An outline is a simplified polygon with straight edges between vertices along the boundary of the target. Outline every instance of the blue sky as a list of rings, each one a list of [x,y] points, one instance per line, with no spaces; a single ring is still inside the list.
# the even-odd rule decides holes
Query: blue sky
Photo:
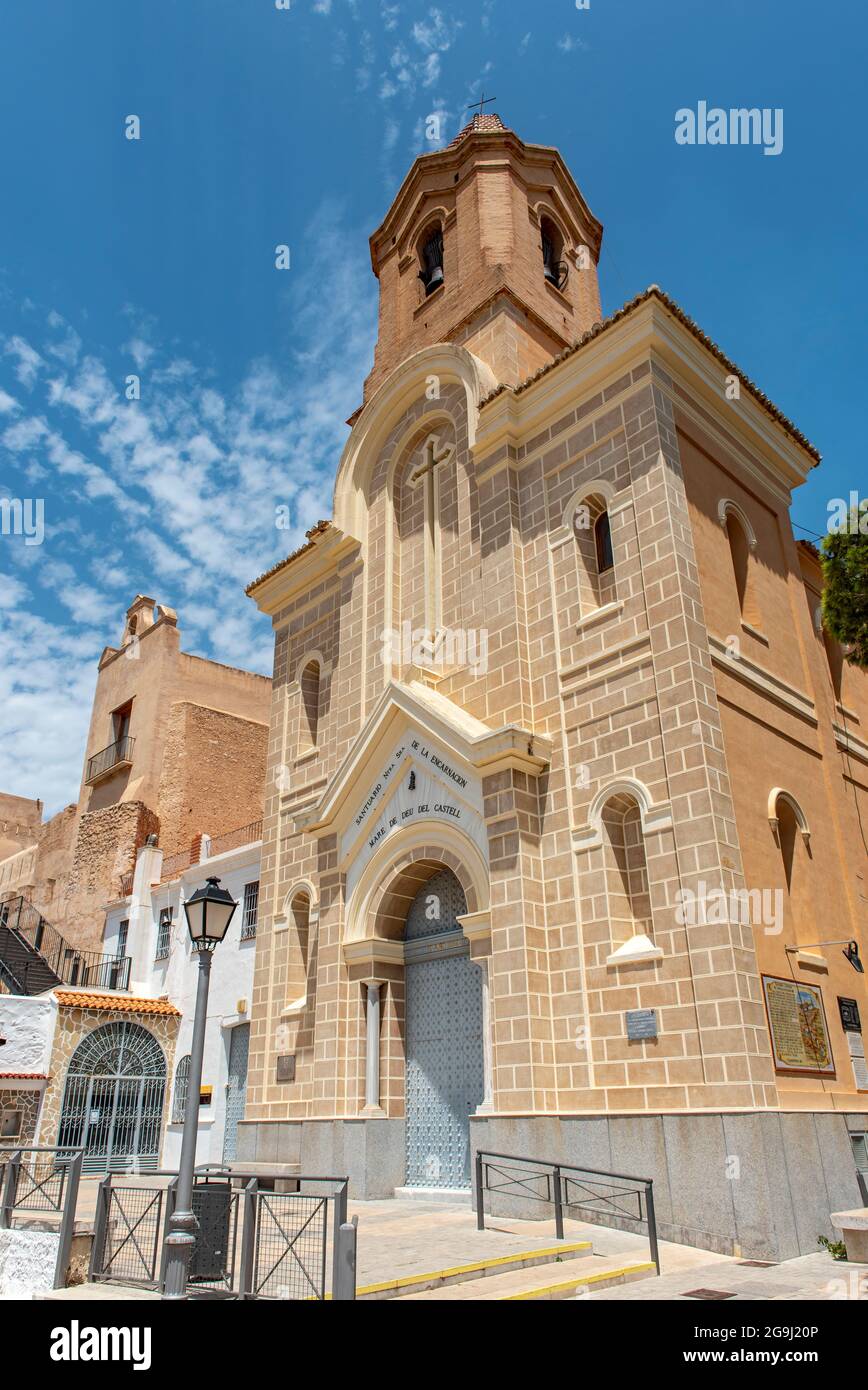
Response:
[[[503,119],[528,141],[558,145],[605,230],[601,266],[604,313],[652,282],[661,283],[822,450],[826,463],[795,496],[794,519],[822,532],[828,499],[864,485],[866,202],[862,107],[868,19],[854,0],[829,8],[801,0],[696,4],[694,0],[593,0],[586,11],[565,0],[421,4],[410,0],[293,0],[288,13],[266,0],[42,0],[0,11],[0,497],[44,499],[46,537],[40,547],[0,534],[0,789],[43,798],[51,810],[75,798],[97,660],[102,647],[119,639],[125,607],[138,590],[178,609],[185,649],[268,672],[271,628],[243,595],[243,585],[296,543],[329,510],[334,469],[372,357],[377,295],[366,246],[415,154],[425,151],[425,117],[440,112],[444,142],[456,132],[483,86]],[[783,108],[784,150],[774,158],[755,148],[676,145],[675,111],[698,104]],[[291,270],[274,269],[275,245],[290,245]],[[275,529],[275,507],[289,505],[293,531]],[[124,399],[126,376],[141,377],[141,401]],[[124,138],[127,116],[141,118],[141,140]]]

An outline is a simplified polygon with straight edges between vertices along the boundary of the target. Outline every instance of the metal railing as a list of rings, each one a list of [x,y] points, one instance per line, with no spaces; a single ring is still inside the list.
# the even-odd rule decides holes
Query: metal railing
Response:
[[[0,1229],[12,1229],[17,1213],[22,1213],[31,1224],[34,1213],[56,1213],[60,1215],[58,1252],[55,1264],[53,1288],[64,1288],[70,1256],[83,1155],[83,1149],[73,1150],[42,1146],[18,1148],[10,1152],[0,1186]]]
[[[247,844],[251,844],[262,838],[262,819],[260,819],[211,839],[208,851],[208,859],[217,855]]]
[[[338,1300],[355,1298],[355,1226],[347,1221],[347,1178],[291,1176],[295,1191],[278,1192],[268,1187],[286,1174],[252,1174],[204,1164],[194,1174],[193,1209],[200,1224],[191,1260],[188,1289],[191,1296],[302,1301],[325,1299],[329,1225],[332,1230],[332,1298]],[[165,1274],[165,1241],[175,1203],[177,1175],[163,1170],[147,1175],[148,1185],[141,1185],[127,1175],[110,1174],[101,1182],[98,1194],[89,1280],[141,1285],[162,1291]],[[169,1178],[168,1184],[150,1185],[153,1178]]]
[[[127,990],[129,985],[131,958],[81,949],[71,946],[55,927],[45,920],[34,905],[22,896],[4,905],[8,909],[2,924],[11,936],[10,948],[14,949],[16,936],[37,956],[36,960],[27,959],[19,947],[16,961],[5,960],[2,965],[17,982],[21,993],[28,994],[28,983],[37,983],[44,989],[58,983],[82,987]],[[45,966],[56,979],[40,978],[46,975]]]
[[[660,1263],[652,1180],[618,1173],[590,1169],[568,1164],[480,1150],[475,1154],[475,1196],[478,1230],[485,1229],[484,1193],[497,1194],[506,1199],[528,1200],[553,1206],[557,1240],[564,1240],[564,1214],[574,1212],[574,1219],[614,1224],[627,1228],[646,1227],[651,1257],[659,1277]]]
[[[118,765],[131,762],[136,738],[126,735],[89,758],[87,762],[85,782],[89,784],[105,774]]]

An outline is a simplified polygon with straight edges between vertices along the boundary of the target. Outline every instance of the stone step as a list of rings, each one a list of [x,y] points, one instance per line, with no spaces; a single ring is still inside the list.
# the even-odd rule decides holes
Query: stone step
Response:
[[[575,1259],[592,1256],[593,1249],[591,1241],[580,1241],[488,1258],[439,1270],[412,1275],[403,1275],[391,1280],[359,1287],[357,1291],[357,1300],[373,1301],[420,1295],[426,1291],[447,1288],[469,1281],[477,1283],[511,1272],[554,1263],[569,1262]]]
[[[471,1193],[469,1188],[455,1189],[445,1188],[399,1187],[394,1189],[393,1195],[395,1199],[406,1201],[421,1201],[441,1203],[452,1205],[471,1205]]]
[[[578,1298],[586,1290],[610,1287],[656,1276],[654,1263],[644,1258],[623,1255],[616,1258],[593,1257],[568,1274],[562,1261],[550,1261],[525,1269],[518,1269],[460,1283],[452,1287],[442,1287],[400,1295],[397,1301],[411,1301],[424,1299],[465,1301],[470,1300],[494,1301],[543,1299],[548,1300]]]

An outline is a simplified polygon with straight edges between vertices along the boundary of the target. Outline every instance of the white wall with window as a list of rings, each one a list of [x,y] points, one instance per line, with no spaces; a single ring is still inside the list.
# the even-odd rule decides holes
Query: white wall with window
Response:
[[[173,1073],[168,1079],[170,1101],[161,1157],[162,1167],[177,1168],[183,1128],[182,1117],[191,1047],[199,960],[191,946],[182,903],[213,874],[238,903],[228,934],[214,953],[211,975],[196,1158],[198,1164],[223,1162],[226,1137],[227,1096],[231,1097],[231,1112],[237,1117],[239,1102],[239,1066],[246,1056],[246,1047],[232,1045],[233,1031],[249,1026],[258,917],[261,840],[208,858],[209,844],[204,842],[204,859],[169,880],[161,881],[162,854],[158,848],[144,848],[139,854],[131,896],[108,906],[103,948],[107,953],[131,956],[130,993],[147,998],[167,997],[181,1012]]]

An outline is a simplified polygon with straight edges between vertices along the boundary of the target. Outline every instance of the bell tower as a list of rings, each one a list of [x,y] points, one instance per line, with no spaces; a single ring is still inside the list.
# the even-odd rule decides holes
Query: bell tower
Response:
[[[447,341],[462,344],[487,363],[500,382],[517,385],[601,320],[597,269],[602,233],[557,149],[525,143],[493,113],[477,113],[446,148],[416,158],[381,226],[370,239],[372,268],[379,281],[379,327],[374,366],[365,383],[365,403],[395,366],[426,345]]]

